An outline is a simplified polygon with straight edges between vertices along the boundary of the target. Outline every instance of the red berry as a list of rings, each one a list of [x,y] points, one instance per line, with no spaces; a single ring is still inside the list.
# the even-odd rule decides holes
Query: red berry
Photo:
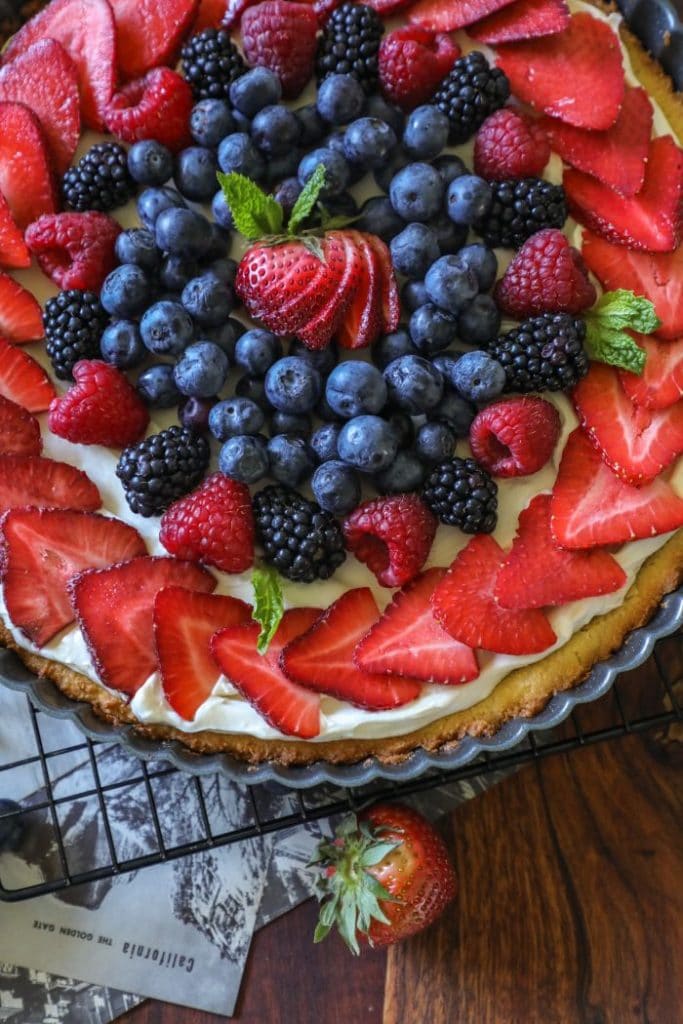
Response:
[[[477,174],[488,180],[502,180],[540,175],[550,158],[550,146],[544,131],[532,120],[516,110],[507,107],[493,113],[484,122],[476,136],[474,146],[474,167]]]
[[[513,477],[530,475],[541,469],[551,456],[559,437],[561,424],[558,411],[552,404],[541,398],[532,396],[498,401],[481,410],[474,419],[470,428],[470,445],[475,458],[492,474],[502,477]]]
[[[192,27],[197,32],[193,24],[198,10],[198,0],[157,0],[153,3],[140,3],[136,0],[117,0],[112,6],[116,27],[118,68],[125,80],[133,79],[160,65],[173,65],[184,37]]]
[[[596,299],[596,291],[588,276],[587,270],[580,253],[571,246],[562,231],[548,228],[538,232],[525,242],[496,286],[495,299],[501,311],[518,320],[548,312],[577,314],[593,305]]]
[[[44,335],[41,308],[32,293],[25,288],[10,275],[0,272],[0,338],[15,344],[20,344],[41,339]]]
[[[17,226],[22,230],[40,215],[55,211],[57,201],[49,151],[45,137],[37,117],[22,103],[0,102],[0,188]]]
[[[74,443],[103,445],[113,447],[123,447],[140,439],[144,433],[149,422],[149,413],[137,392],[121,371],[100,360],[81,360],[73,367],[73,375],[76,383],[63,396],[53,399],[49,407],[48,426],[53,433]]]
[[[266,0],[243,12],[241,23],[242,43],[245,56],[249,64],[264,66],[276,73],[280,79],[284,97],[291,98],[297,97],[312,76],[315,56],[318,21],[314,8],[304,3],[294,3],[283,0]]]
[[[42,442],[39,421],[24,408],[13,401],[0,395],[0,455],[39,456],[42,450]]]
[[[381,86],[385,97],[405,110],[410,110],[427,101],[432,95],[444,77],[448,74],[461,51],[448,34],[441,32],[437,33],[419,25],[400,27],[382,39],[379,51],[379,73]]]
[[[74,212],[43,215],[28,228],[25,236],[28,247],[35,256],[43,272],[63,290],[78,289],[98,291],[107,275],[114,267],[116,262],[114,245],[121,228],[116,220],[104,213],[91,211],[83,213]]]
[[[161,518],[160,541],[171,554],[183,559],[198,561],[230,573],[241,573],[253,565],[254,527],[249,487],[221,473],[214,473],[195,491],[173,503]]]
[[[343,529],[347,546],[359,560],[368,566],[382,585],[392,587],[401,586],[414,578],[422,568],[429,554],[436,531],[437,521],[425,504],[417,495],[399,495],[388,497],[383,497],[364,503],[345,520]]]
[[[107,111],[106,121],[109,131],[123,141],[132,142],[153,138],[175,152],[189,144],[189,118],[193,103],[191,86],[179,74],[169,68],[161,67],[149,72],[145,77],[129,83],[113,96]]]
[[[30,267],[30,255],[21,230],[15,222],[8,204],[0,191],[0,266],[13,269]]]

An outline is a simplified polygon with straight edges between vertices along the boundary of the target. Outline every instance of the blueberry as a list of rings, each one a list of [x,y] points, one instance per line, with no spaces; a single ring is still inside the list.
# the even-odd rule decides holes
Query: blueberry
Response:
[[[161,363],[150,366],[141,373],[138,379],[136,387],[143,400],[150,406],[158,408],[169,408],[177,405],[182,397],[176,386],[174,378],[174,366],[167,364]]]
[[[210,224],[203,216],[190,209],[182,208],[171,208],[162,211],[157,218],[154,228],[156,246],[166,253],[194,258],[201,257],[206,250],[210,241]]]
[[[415,436],[415,430],[412,418],[407,413],[399,412],[393,412],[388,417],[388,421],[397,436],[399,451],[411,447]]]
[[[216,157],[212,150],[201,146],[193,146],[182,150],[175,159],[174,174],[174,181],[179,191],[185,198],[195,201],[202,201],[210,199],[215,192],[216,180],[216,174],[218,167]]]
[[[357,216],[359,212],[359,208],[355,199],[348,190],[339,193],[325,198],[325,207],[328,214],[332,216],[340,216],[352,218]]]
[[[436,235],[437,241],[441,255],[454,254],[458,252],[462,247],[467,239],[468,229],[464,226],[455,224],[445,213],[441,213],[429,223]]]
[[[459,357],[459,353],[455,356],[452,354],[442,352],[431,358],[432,365],[440,372],[445,382],[450,383],[452,379],[453,370]]]
[[[251,138],[243,132],[236,132],[225,137],[221,142],[218,149],[218,161],[221,171],[227,174],[233,172],[242,174],[256,181],[262,179],[265,173],[265,162]]]
[[[278,103],[282,95],[282,89],[280,80],[276,74],[268,68],[258,66],[251,69],[231,83],[229,94],[231,103],[233,107],[248,118],[252,118],[260,111],[267,106]]]
[[[231,230],[234,226],[234,224],[231,211],[226,198],[221,189],[214,194],[211,204],[211,211],[215,222],[226,229]]]
[[[318,350],[308,348],[299,339],[294,339],[290,345],[289,355],[299,357],[310,363],[323,376],[327,376],[338,362],[338,350],[334,340],[325,348]]]
[[[480,291],[488,291],[492,286],[497,276],[497,259],[494,252],[482,243],[474,243],[461,249],[459,253],[460,261],[475,273]]]
[[[490,187],[484,179],[474,175],[462,175],[453,180],[448,187],[447,194],[447,209],[449,217],[457,224],[470,226],[487,215],[492,203],[492,192]]]
[[[175,367],[174,376],[179,391],[183,394],[194,397],[207,398],[214,396],[223,388],[228,374],[229,360],[225,353],[214,342],[203,340],[191,345],[185,350]]]
[[[160,269],[159,278],[161,285],[170,292],[181,292],[187,283],[199,274],[199,266],[196,260],[178,255],[170,255],[163,258]]]
[[[235,387],[235,394],[240,397],[246,397],[251,399],[266,411],[271,407],[265,391],[265,380],[261,377],[255,377],[248,375],[244,375],[237,380]]]
[[[393,360],[385,369],[384,374],[389,392],[389,399],[393,406],[414,415],[424,414],[438,404],[443,394],[443,380],[440,374],[429,361],[420,356],[406,355]]]
[[[131,176],[136,183],[147,186],[161,186],[171,177],[173,166],[173,158],[171,152],[160,143],[154,140],[143,140],[132,145],[128,151],[127,159],[128,169]]]
[[[408,164],[394,176],[390,184],[389,195],[395,211],[406,221],[428,221],[439,212],[443,199],[443,184],[437,171],[427,163],[419,162]]]
[[[231,317],[226,320],[223,324],[215,328],[205,328],[202,332],[205,338],[212,341],[222,349],[231,361],[234,361],[234,356],[237,340],[244,332],[245,328],[243,324],[236,319]]]
[[[426,476],[426,470],[424,464],[415,452],[408,449],[398,452],[392,463],[386,468],[375,476],[374,481],[376,487],[380,494],[392,494],[409,493],[419,490]]]
[[[279,183],[273,191],[273,197],[282,207],[286,217],[290,214],[302,190],[302,186],[296,176],[286,178]]]
[[[453,384],[464,398],[476,403],[489,401],[501,394],[506,382],[506,374],[500,363],[484,352],[480,350],[464,353],[456,364],[453,373]]]
[[[397,173],[411,163],[410,159],[402,150],[397,149],[383,166],[374,169],[373,173],[373,177],[377,186],[383,191],[388,193],[390,188],[391,182]]]
[[[431,265],[439,258],[440,251],[435,231],[424,223],[410,223],[391,240],[390,248],[392,261],[396,271],[404,276],[415,279],[422,279]]]
[[[456,337],[457,323],[455,318],[432,303],[428,302],[416,310],[411,316],[409,323],[409,330],[410,336],[416,350],[423,355],[430,356],[447,348],[453,343]]]
[[[300,143],[305,149],[314,146],[324,138],[328,130],[328,125],[321,117],[315,105],[310,104],[295,110],[295,114],[299,122],[300,128]]]
[[[281,434],[288,434],[298,436],[308,440],[311,434],[311,419],[309,415],[305,414],[297,414],[285,413],[275,409],[270,418],[269,426],[271,437]]]
[[[177,190],[167,186],[155,188],[147,188],[138,196],[136,204],[138,215],[146,228],[153,230],[158,216],[162,211],[172,208],[185,208],[185,201]]]
[[[319,113],[324,120],[333,125],[344,125],[359,117],[363,108],[365,99],[362,87],[357,79],[351,75],[343,74],[331,74],[319,84],[316,104]]]
[[[282,357],[282,345],[279,339],[269,331],[257,327],[242,334],[237,342],[235,350],[235,362],[248,373],[257,376],[263,376],[276,360]]]
[[[427,104],[416,108],[409,114],[404,129],[402,142],[403,148],[408,155],[415,159],[428,161],[434,158],[443,150],[447,143],[450,125],[449,118],[438,107]]]
[[[325,170],[325,183],[320,194],[324,197],[331,196],[346,189],[349,183],[349,165],[342,155],[328,148],[318,148],[305,155],[298,166],[298,178],[301,185],[305,185],[319,164],[322,164]]]
[[[210,411],[208,422],[211,433],[218,441],[224,441],[233,436],[258,434],[265,424],[265,416],[263,410],[252,399],[236,396],[217,403]]]
[[[305,439],[297,435],[279,434],[268,440],[267,447],[271,477],[278,482],[287,484],[296,487],[311,476],[316,463],[315,455]]]
[[[388,244],[404,228],[405,222],[394,210],[390,200],[387,196],[376,196],[369,199],[362,205],[360,218],[352,226],[358,230],[376,235]]]
[[[226,258],[227,253],[231,240],[230,230],[210,221],[209,226],[210,231],[206,247],[202,255],[202,262],[207,263],[217,260]]]
[[[229,104],[224,100],[207,98],[200,101],[194,105],[190,118],[190,130],[193,140],[199,145],[215,149],[224,137],[235,132],[236,128]]]
[[[478,293],[478,283],[475,273],[464,264],[457,255],[446,255],[439,258],[430,268],[425,277],[425,284],[430,300],[441,309],[447,312],[455,314],[459,313]]]
[[[344,151],[348,160],[359,165],[365,169],[369,169],[380,166],[384,163],[396,146],[398,141],[395,132],[387,123],[377,118],[369,117],[363,117],[354,121],[347,127],[344,138]]]
[[[160,253],[156,246],[152,232],[146,229],[130,229],[120,233],[116,239],[115,252],[120,264],[134,264],[146,271],[153,273],[158,270],[161,259]]]
[[[361,501],[361,487],[360,480],[354,469],[337,460],[330,460],[321,464],[314,472],[311,481],[311,486],[314,497],[322,509],[336,515],[346,515],[355,509]]]
[[[193,430],[203,433],[209,432],[209,418],[210,412],[215,404],[215,398],[200,398],[192,396],[186,399],[178,408],[178,417],[181,425]]]
[[[387,387],[380,370],[368,363],[354,360],[347,360],[336,366],[330,374],[326,383],[325,394],[329,407],[340,416],[347,419],[367,413],[379,413],[385,405],[387,398]]]
[[[227,319],[235,304],[234,294],[231,286],[224,283],[211,272],[207,272],[189,281],[182,290],[181,303],[199,326],[216,327]]]
[[[146,356],[146,352],[142,342],[138,326],[135,322],[121,319],[109,324],[103,332],[100,341],[100,349],[102,357],[106,362],[120,369],[129,369],[138,366]]]
[[[151,306],[143,315],[140,325],[140,330],[143,343],[148,350],[159,355],[180,355],[192,341],[194,336],[194,327],[191,317],[180,303],[163,300]]]
[[[406,281],[401,290],[401,300],[403,305],[409,312],[413,312],[421,306],[425,305],[429,301],[424,283],[423,281]]]
[[[299,357],[287,356],[272,364],[265,377],[265,393],[271,405],[283,412],[304,413],[311,412],[319,399],[322,389],[322,382],[320,374],[310,363]]]
[[[293,146],[284,153],[276,156],[269,157],[266,168],[266,182],[270,184],[278,183],[284,179],[296,176],[298,172],[299,165],[303,156],[303,150],[297,146]]]
[[[397,138],[401,138],[405,122],[405,115],[398,107],[390,103],[386,100],[378,93],[372,93],[366,100],[363,112],[367,117],[376,118],[386,122],[393,130]]]
[[[501,315],[492,297],[484,294],[475,297],[471,303],[462,310],[458,318],[458,333],[460,338],[464,343],[477,346],[486,346],[498,336],[501,322]]]
[[[341,423],[341,418],[331,408],[327,402],[324,391],[320,399],[315,408],[316,415],[325,423]]]
[[[386,420],[374,415],[362,415],[349,420],[341,429],[338,439],[338,452],[341,460],[363,472],[372,473],[379,472],[391,464],[396,456],[398,445],[396,434]]]
[[[452,431],[457,438],[464,438],[468,436],[470,427],[476,413],[476,408],[450,387],[444,391],[442,399],[434,409],[430,411],[430,418],[438,422],[445,423]]]
[[[439,462],[451,457],[455,446],[456,438],[455,434],[445,423],[428,421],[419,428],[415,441],[415,452],[426,462]]]
[[[0,799],[0,851],[17,849],[25,827],[25,820],[22,814],[21,805],[12,800]]]
[[[241,133],[249,135],[251,127],[251,120],[245,115],[234,108],[232,111],[233,120],[235,125],[234,132]]]
[[[311,446],[319,462],[324,463],[338,458],[337,442],[341,427],[338,423],[324,423],[314,431],[310,439]]]
[[[260,435],[240,435],[228,439],[223,445],[219,454],[219,467],[220,471],[238,481],[248,484],[255,484],[266,476],[269,468],[269,464],[265,438]]]
[[[208,265],[207,270],[225,284],[233,286],[235,281],[238,267],[237,262],[231,258],[226,256],[215,260]]]
[[[382,370],[393,360],[403,355],[412,354],[418,354],[405,326],[400,326],[397,330],[389,334],[381,336],[372,347],[371,355],[374,363]]]
[[[285,153],[298,144],[301,130],[299,122],[294,112],[284,106],[270,105],[259,111],[253,119],[251,127],[251,135],[253,143],[264,154],[269,157],[277,156]]]
[[[133,317],[141,313],[149,303],[151,298],[152,287],[148,276],[142,268],[134,264],[123,264],[109,273],[105,279],[100,292],[100,301],[105,310],[113,316],[125,318]]]
[[[463,161],[457,156],[450,154],[444,154],[433,161],[433,165],[440,175],[445,189],[455,178],[468,173],[467,168]]]

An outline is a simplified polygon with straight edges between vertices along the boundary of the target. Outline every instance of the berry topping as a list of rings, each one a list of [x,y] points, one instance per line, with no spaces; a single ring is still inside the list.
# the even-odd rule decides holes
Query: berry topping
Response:
[[[317,78],[321,81],[330,75],[353,75],[361,84],[367,95],[376,90],[378,78],[378,52],[384,26],[377,13],[367,5],[346,2],[332,12],[319,38],[316,65]]]
[[[120,73],[127,80],[135,78],[160,65],[173,65],[183,39],[193,23],[197,12],[198,0],[156,0],[152,3],[140,3],[136,0],[116,0],[112,5],[116,26],[117,57]]]
[[[553,35],[564,31],[570,22],[570,13],[565,0],[515,0],[515,2],[492,14],[473,25],[467,30],[475,41],[492,45]]]
[[[125,449],[119,459],[116,474],[122,482],[126,499],[132,511],[147,517],[161,514],[176,500],[193,490],[201,480],[208,465],[210,452],[208,443],[204,437],[187,428],[174,425]]]
[[[134,557],[127,555],[128,560],[107,569],[80,573],[71,579],[69,588],[73,605],[87,645],[101,681],[107,686],[132,696],[157,668],[157,656],[154,641],[153,619],[155,598],[162,589],[173,586],[209,594],[215,589],[216,581],[208,572],[193,564],[166,557]]]
[[[6,200],[0,191],[0,267],[12,269],[29,267],[32,260],[22,232],[12,217],[12,213]]]
[[[0,337],[0,395],[33,413],[47,410],[51,401],[55,396],[55,389],[50,379],[38,362],[25,352]]]
[[[458,59],[434,96],[434,103],[448,116],[450,123],[450,143],[457,144],[467,141],[491,114],[505,105],[510,93],[510,87],[505,74],[497,68],[491,68],[482,52],[473,51],[467,55]]]
[[[53,433],[74,443],[103,445],[111,447],[121,447],[132,444],[143,435],[149,422],[149,412],[136,390],[121,371],[102,361],[93,359],[76,362],[72,370],[75,383],[65,394],[53,400],[50,405],[48,424]]]
[[[153,139],[175,153],[190,143],[189,120],[192,107],[192,91],[186,80],[170,68],[162,67],[149,71],[145,77],[128,83],[112,97],[106,113],[108,130],[118,138],[126,142],[133,143],[143,140]]]
[[[419,0],[409,11],[409,21],[425,26],[435,31],[449,32],[476,23],[502,8],[513,2],[513,0],[460,0],[456,5],[449,0]]]
[[[537,123],[519,111],[508,107],[495,112],[488,117],[477,133],[474,146],[474,168],[477,174],[488,180],[501,180],[540,176],[550,157],[550,147],[547,136]]]
[[[98,291],[107,276],[115,265],[115,241],[121,230],[117,221],[103,213],[90,212],[86,213],[68,213],[46,214],[30,225],[26,233],[26,241],[44,273],[52,279],[60,288]]]
[[[518,320],[544,313],[578,313],[593,305],[597,296],[580,253],[570,245],[565,235],[559,229],[549,228],[535,233],[525,242],[508,267],[503,277],[498,283],[494,292],[497,305],[502,312]]]
[[[46,302],[43,316],[46,351],[51,360],[55,374],[60,379],[71,380],[74,365],[81,360],[96,359],[100,353],[100,339],[109,319],[94,291],[75,290],[61,292]]]
[[[667,343],[644,335],[636,335],[637,343],[646,353],[645,367],[641,376],[625,370],[620,371],[621,384],[626,394],[635,405],[655,410],[668,408],[683,398],[683,337]]]
[[[56,197],[50,162],[50,155],[39,122],[33,113],[24,105],[16,103],[0,102],[0,190],[10,208],[14,221],[22,230],[42,214],[53,212],[56,207]]]
[[[411,110],[429,100],[438,86],[452,68],[455,61],[460,55],[460,49],[448,34],[435,32],[419,25],[399,27],[382,39],[379,50],[379,75],[381,88],[385,97],[406,111]]]
[[[283,576],[298,582],[310,583],[317,579],[328,579],[345,560],[344,540],[339,524],[331,514],[322,510],[316,503],[309,501],[292,489],[282,486],[269,485],[253,497],[253,510],[257,537],[264,550],[266,561],[277,569]]]
[[[466,534],[489,533],[495,529],[497,520],[497,486],[486,471],[474,459],[454,457],[441,462],[433,468],[426,480],[422,492],[423,499],[436,517],[445,524],[458,527]]]
[[[7,274],[0,272],[0,337],[16,344],[38,340],[43,337],[42,315],[39,304],[31,293]]]
[[[563,188],[536,177],[491,182],[492,201],[488,211],[474,227],[490,247],[504,246],[518,249],[531,235],[545,228],[562,228],[568,214]]]
[[[502,608],[496,600],[495,591],[498,576],[506,556],[493,537],[481,535],[471,539],[465,548],[460,551],[442,579],[436,586],[431,601],[434,616],[450,635],[471,647],[506,654],[519,655],[540,653],[554,644],[557,638],[548,620],[539,609],[511,610]]]
[[[86,511],[95,511],[103,504],[98,489],[85,473],[70,464],[40,457],[39,455],[9,454],[0,456],[0,514],[14,507],[33,506],[40,508],[56,508]]]
[[[219,473],[207,477],[200,488],[172,504],[162,517],[159,538],[165,549],[177,557],[212,565],[228,573],[243,573],[253,564],[254,524],[248,486]]]
[[[242,42],[245,56],[249,64],[267,67],[279,77],[284,98],[295,98],[312,77],[315,57],[318,22],[314,8],[306,3],[293,3],[282,0],[265,0],[255,6],[248,9],[242,18],[241,27]]]
[[[0,396],[0,455],[40,456],[42,448],[40,425],[34,416],[15,402]]]
[[[421,574],[395,594],[379,620],[359,643],[354,652],[354,662],[366,672],[395,674],[434,684],[459,685],[478,677],[479,669],[473,650],[453,638],[441,627],[432,614],[430,599],[436,585],[445,573],[442,568],[432,568]]]
[[[547,390],[554,391],[570,390],[588,371],[588,357],[583,346],[586,330],[584,321],[561,313],[557,314],[544,314],[524,321],[517,327],[499,337],[489,348],[490,353],[503,367],[506,373],[508,390],[524,393]]]
[[[230,84],[247,70],[243,60],[237,48],[230,38],[230,33],[223,29],[214,29],[208,28],[190,37],[182,49],[182,68],[184,76],[190,84],[195,98],[229,98]]]
[[[343,528],[347,548],[373,572],[380,584],[389,587],[401,586],[413,579],[422,568],[429,554],[438,524],[436,518],[422,500],[416,494],[404,494],[388,497],[382,497],[363,503],[345,520]]]
[[[128,171],[126,150],[118,143],[98,143],[90,148],[78,162],[76,166],[69,169],[64,176],[62,183],[62,190],[65,204],[76,211],[98,210],[104,212],[126,204],[136,191],[135,184]]]
[[[558,411],[552,404],[541,398],[533,396],[496,402],[481,410],[472,423],[470,430],[470,446],[475,457],[491,474],[501,477],[513,477],[530,475],[541,469],[551,457],[560,434],[561,423]]]

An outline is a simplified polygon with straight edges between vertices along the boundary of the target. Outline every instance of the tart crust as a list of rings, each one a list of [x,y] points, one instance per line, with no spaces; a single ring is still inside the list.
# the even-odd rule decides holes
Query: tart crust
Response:
[[[176,741],[197,754],[227,753],[252,764],[270,761],[285,765],[305,765],[321,760],[336,764],[355,763],[372,756],[389,765],[407,759],[417,747],[431,751],[452,749],[462,737],[491,735],[512,718],[538,715],[554,694],[576,687],[595,665],[619,648],[628,633],[650,620],[664,596],[677,588],[683,580],[683,530],[676,533],[642,565],[621,606],[594,618],[565,644],[536,663],[511,671],[485,699],[469,708],[441,718],[423,728],[395,737],[309,742],[290,740],[263,740],[246,735],[207,731],[189,734],[169,726],[140,724],[125,701],[76,671],[18,646],[4,624],[0,621],[0,644],[15,651],[23,663],[37,675],[49,678],[67,697],[89,704],[97,716],[113,725],[132,726],[140,736],[161,742]],[[619,32],[639,81],[659,104],[679,139],[683,139],[683,96],[675,92],[671,81],[623,23]],[[593,5],[606,12],[617,11],[617,7],[592,0]]]

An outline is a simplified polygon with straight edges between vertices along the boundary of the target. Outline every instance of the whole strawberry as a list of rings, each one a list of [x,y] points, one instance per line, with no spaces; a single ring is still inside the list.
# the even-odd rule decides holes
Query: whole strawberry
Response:
[[[160,541],[169,552],[179,558],[211,565],[229,573],[240,573],[252,566],[254,545],[254,525],[250,494],[247,486],[221,473],[215,473],[206,479],[198,489],[173,503],[161,518]]]
[[[280,78],[284,98],[297,97],[313,75],[318,19],[314,9],[310,4],[288,2],[284,0],[265,0],[242,13],[241,25],[242,43],[245,56],[251,66],[259,65],[267,67]]]
[[[358,955],[362,941],[374,948],[389,945],[422,931],[436,920],[456,895],[457,881],[444,841],[429,822],[416,811],[398,804],[378,804],[358,816],[352,815],[345,819],[337,830],[335,840],[322,842],[312,863],[321,867],[324,872],[318,881],[318,897],[322,905],[320,919],[315,931],[314,942],[322,941],[335,924],[351,952]]]
[[[429,554],[437,526],[437,520],[422,499],[414,494],[404,494],[371,500],[359,506],[345,521],[343,527],[346,545],[361,562],[365,563],[376,576],[379,583],[388,587],[401,586],[415,577],[421,570]]]
[[[476,136],[474,146],[474,168],[476,173],[487,180],[506,180],[512,178],[539,177],[550,157],[550,146],[544,131],[530,118],[508,106],[493,113],[485,120]]]
[[[380,84],[385,97],[406,111],[411,110],[430,99],[436,89],[449,72],[462,51],[447,33],[436,33],[427,28],[417,25],[408,25],[396,29],[382,39],[378,55]]]
[[[593,305],[597,296],[580,253],[570,245],[565,235],[559,229],[549,228],[538,232],[526,241],[514,258],[496,287],[494,295],[497,304],[501,311],[518,320],[544,313],[579,313]]]
[[[103,445],[110,447],[124,447],[139,440],[144,434],[149,422],[149,413],[134,387],[118,369],[100,360],[80,360],[73,368],[74,385],[62,396],[52,400],[49,407],[48,426],[53,433],[74,443]]]

